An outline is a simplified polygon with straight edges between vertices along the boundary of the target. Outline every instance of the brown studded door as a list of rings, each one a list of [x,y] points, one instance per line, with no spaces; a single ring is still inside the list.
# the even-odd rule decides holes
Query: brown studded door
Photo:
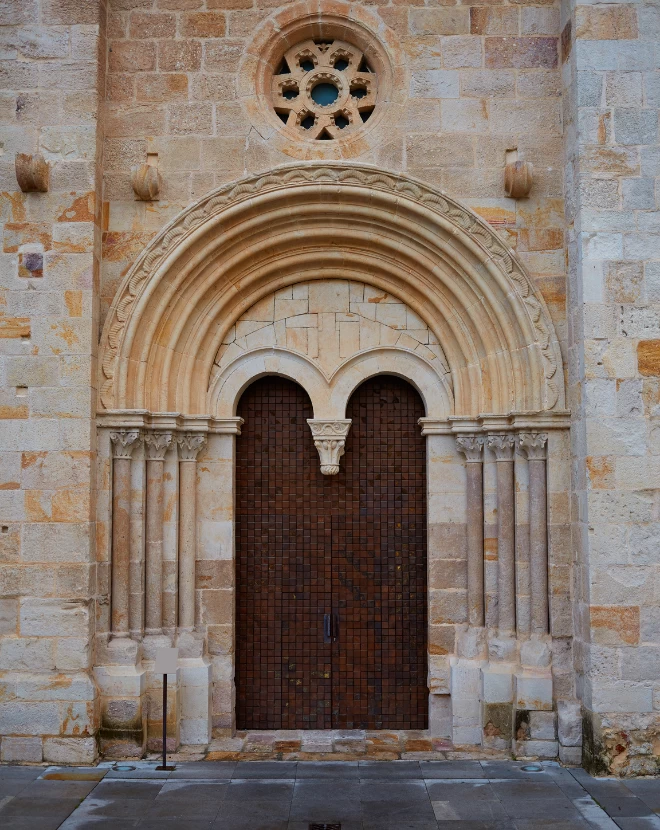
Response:
[[[361,384],[350,400],[346,416],[353,420],[338,476],[323,476],[306,418],[313,418],[310,400],[300,385],[273,376],[256,381],[243,393],[237,413],[245,420],[236,455],[236,651],[237,723],[239,729],[328,729],[333,728],[422,729],[427,727],[428,696],[427,685],[426,504],[425,444],[416,421],[425,413],[418,393],[403,380],[383,375]]]

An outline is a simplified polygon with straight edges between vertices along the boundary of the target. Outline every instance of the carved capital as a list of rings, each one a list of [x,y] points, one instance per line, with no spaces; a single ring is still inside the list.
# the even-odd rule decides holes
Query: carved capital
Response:
[[[164,460],[165,455],[173,440],[173,434],[170,432],[148,432],[144,435],[146,459],[148,461],[160,461]]]
[[[546,433],[521,433],[518,437],[518,450],[530,460],[545,460],[547,456],[546,449],[547,441],[548,437]]]
[[[351,424],[351,419],[324,420],[320,419],[308,419],[307,421],[311,429],[315,445],[319,454],[322,475],[336,475],[339,471],[339,461],[345,450],[345,443]]]
[[[110,437],[113,447],[113,458],[118,459],[130,459],[135,448],[140,441],[142,436],[139,430],[118,430],[110,433]]]
[[[483,449],[485,442],[485,437],[480,435],[461,435],[456,437],[456,443],[458,451],[464,454],[467,462],[469,463],[482,462],[483,458]]]
[[[488,436],[487,445],[494,453],[497,461],[513,461],[515,446],[515,435],[508,433],[503,434],[496,434]]]
[[[185,433],[177,436],[176,440],[179,448],[179,461],[196,461],[199,452],[205,447],[207,439],[205,434],[195,433]]]

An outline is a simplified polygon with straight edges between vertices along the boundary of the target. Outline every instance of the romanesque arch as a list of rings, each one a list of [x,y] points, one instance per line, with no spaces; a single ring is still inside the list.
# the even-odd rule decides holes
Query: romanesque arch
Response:
[[[445,351],[453,395],[452,416],[563,409],[564,394],[559,345],[544,302],[513,253],[486,223],[450,198],[410,178],[361,165],[311,164],[286,166],[214,191],[182,213],[152,241],[126,276],[109,313],[101,343],[100,408],[107,410],[140,409],[210,415],[209,393],[214,358],[229,328],[246,309],[277,289],[306,279],[360,279],[404,301],[427,322]]]
[[[156,646],[176,641],[181,655],[181,742],[206,743],[212,730],[235,727],[234,646],[235,439],[243,422],[236,409],[242,393],[258,377],[276,375],[300,383],[311,401],[313,416],[308,420],[323,476],[338,476],[352,422],[346,407],[354,391],[366,380],[382,374],[405,379],[419,392],[426,413],[418,420],[427,449],[429,722],[433,731],[465,744],[486,741],[478,679],[487,659],[522,690],[530,671],[533,681],[527,708],[552,706],[551,636],[568,637],[563,514],[556,512],[546,488],[565,497],[566,419],[562,363],[558,341],[544,302],[513,253],[487,224],[459,203],[413,179],[363,165],[309,163],[285,166],[213,191],[181,214],[153,239],[125,277],[108,314],[101,341],[99,389],[99,548],[101,606],[109,608],[97,630],[102,711],[111,711],[116,676],[121,675],[141,702]],[[200,686],[213,687],[213,698],[196,693]],[[505,710],[498,698],[492,716]]]

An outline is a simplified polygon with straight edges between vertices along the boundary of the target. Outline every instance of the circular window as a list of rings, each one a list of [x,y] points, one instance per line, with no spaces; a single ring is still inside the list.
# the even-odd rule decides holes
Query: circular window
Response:
[[[392,134],[402,125],[408,84],[405,58],[395,35],[376,14],[362,5],[336,0],[316,0],[312,6],[305,0],[292,0],[259,25],[243,52],[237,75],[237,93],[245,114],[268,147],[297,159],[339,158],[349,159],[361,156],[375,147],[392,141]]]
[[[310,140],[333,140],[347,136],[361,127],[371,116],[377,106],[378,94],[378,76],[362,51],[356,46],[342,40],[307,39],[287,50],[278,65],[272,79],[272,101],[275,112],[287,128]]]

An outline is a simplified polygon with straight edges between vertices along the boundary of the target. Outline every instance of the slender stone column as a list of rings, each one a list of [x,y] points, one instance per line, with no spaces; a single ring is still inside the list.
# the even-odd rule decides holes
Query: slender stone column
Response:
[[[495,454],[497,463],[498,544],[498,625],[500,632],[515,632],[515,537],[514,514],[514,461],[515,437],[511,434],[489,435],[488,446]]]
[[[113,637],[129,638],[129,585],[131,462],[132,453],[140,438],[140,432],[136,430],[120,430],[109,433],[113,449],[112,538],[111,589],[111,625]]]
[[[179,452],[179,485],[180,489],[179,524],[179,630],[193,631],[196,622],[195,603],[196,534],[196,458],[206,443],[206,436],[202,434],[187,433],[177,437]]]
[[[468,621],[471,626],[483,627],[485,622],[484,617],[484,517],[483,494],[483,447],[486,439],[482,436],[465,436],[457,436],[456,442],[458,450],[464,454],[466,459],[467,487],[467,569],[468,599]]]
[[[164,498],[163,479],[164,457],[173,440],[170,432],[152,432],[145,434],[146,470],[146,538],[145,542],[146,578],[145,635],[157,635],[162,633],[163,583],[163,526]]]
[[[548,634],[549,607],[548,600],[548,559],[547,514],[546,451],[547,435],[540,433],[521,433],[518,439],[519,450],[527,457],[529,469],[530,558],[531,606],[531,634]]]

